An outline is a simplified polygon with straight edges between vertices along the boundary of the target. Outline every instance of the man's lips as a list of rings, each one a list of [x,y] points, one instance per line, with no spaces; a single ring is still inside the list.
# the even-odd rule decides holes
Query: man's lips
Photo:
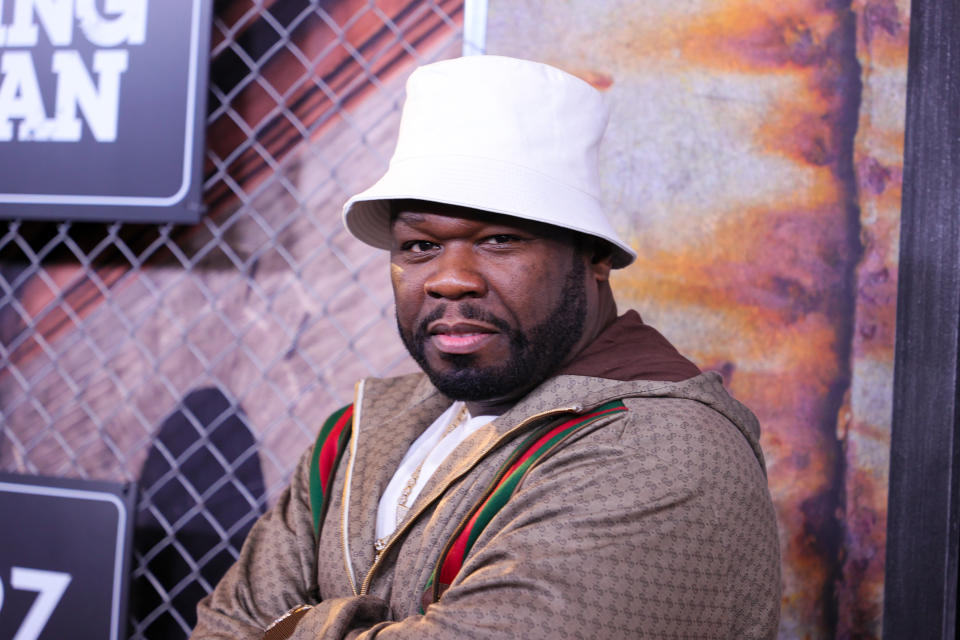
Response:
[[[486,324],[473,321],[462,321],[452,322],[440,320],[430,324],[428,328],[431,343],[440,352],[452,354],[467,354],[476,352],[482,348],[498,333],[497,329]]]

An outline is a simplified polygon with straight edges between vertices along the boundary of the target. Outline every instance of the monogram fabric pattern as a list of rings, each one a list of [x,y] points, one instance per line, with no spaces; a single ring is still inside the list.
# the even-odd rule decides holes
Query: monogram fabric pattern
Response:
[[[282,499],[254,527],[235,566],[200,606],[195,638],[260,638],[268,624],[298,603],[315,604],[300,621],[290,638],[604,637],[609,638],[771,638],[776,636],[780,598],[779,547],[755,417],[726,393],[717,374],[708,373],[683,382],[622,382],[578,376],[560,376],[546,381],[511,410],[464,441],[433,475],[382,557],[376,559],[374,539],[377,500],[410,443],[450,404],[421,374],[365,382],[354,426],[354,458],[349,450],[337,469],[330,505],[315,548],[308,494],[308,452]],[[539,414],[565,408],[583,411],[620,398],[628,410],[605,417],[579,432],[532,471],[478,537],[454,582],[424,615],[419,614],[420,597],[444,545],[526,432],[523,425]],[[349,474],[348,519],[344,520],[344,490]]]

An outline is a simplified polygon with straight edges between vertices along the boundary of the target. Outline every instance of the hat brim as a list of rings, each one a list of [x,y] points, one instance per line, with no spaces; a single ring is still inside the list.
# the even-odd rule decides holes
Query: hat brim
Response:
[[[414,199],[460,206],[546,223],[603,239],[612,246],[612,268],[624,268],[636,259],[636,252],[619,238],[607,220],[599,201],[588,193],[552,179],[526,167],[476,157],[448,156],[407,158],[392,163],[386,174],[369,189],[349,199],[343,209],[343,222],[352,235],[371,246],[389,250],[391,245],[389,200]]]

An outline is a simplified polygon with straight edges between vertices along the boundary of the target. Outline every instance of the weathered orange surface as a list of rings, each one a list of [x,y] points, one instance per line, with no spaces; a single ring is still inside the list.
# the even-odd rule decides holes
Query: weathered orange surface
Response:
[[[839,591],[839,637],[879,637],[882,607],[890,433],[891,393],[893,374],[900,205],[902,193],[905,71],[907,66],[910,9],[908,0],[858,0],[852,4],[858,18],[857,49],[864,84],[854,156],[860,214],[860,236],[863,252],[856,269],[857,307],[852,340],[852,385],[840,413],[838,436],[843,444],[846,462],[844,523],[847,534],[842,573],[844,588]]]
[[[825,3],[813,0],[732,0],[679,3],[669,1],[556,4],[538,1],[491,0],[487,51],[538,59],[575,72],[609,95],[613,114],[603,156],[606,203],[620,229],[640,252],[638,262],[613,279],[621,305],[636,308],[703,367],[720,370],[734,393],[757,413],[763,426],[770,482],[780,521],[784,574],[781,638],[880,637],[896,263],[903,127],[906,66],[907,2]]]

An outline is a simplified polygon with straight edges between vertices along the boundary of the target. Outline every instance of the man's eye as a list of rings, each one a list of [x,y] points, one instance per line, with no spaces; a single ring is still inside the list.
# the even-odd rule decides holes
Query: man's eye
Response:
[[[485,244],[502,245],[510,244],[518,240],[518,237],[508,234],[496,234],[485,239]]]
[[[414,253],[422,253],[436,249],[438,245],[429,241],[418,240],[406,242],[402,246],[402,250]]]

